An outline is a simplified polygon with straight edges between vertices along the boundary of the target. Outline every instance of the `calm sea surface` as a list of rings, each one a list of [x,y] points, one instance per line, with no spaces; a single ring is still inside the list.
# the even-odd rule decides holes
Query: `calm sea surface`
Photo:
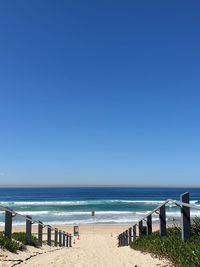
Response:
[[[166,199],[172,199],[179,200],[179,195],[187,191],[190,193],[191,204],[192,203],[200,206],[200,188],[186,188],[93,188],[89,188],[0,188],[0,205],[9,207],[22,214],[31,216],[33,219],[42,221],[46,224],[57,225],[91,224],[132,224],[147,213],[155,208]],[[173,218],[178,222],[180,215],[179,209],[173,205],[167,205],[167,217],[170,223]],[[12,222],[16,225],[23,225],[24,221],[18,217],[14,217]],[[4,212],[0,211],[0,226],[4,225]],[[193,217],[197,215],[200,216],[200,211],[191,210],[191,214]],[[153,221],[158,224],[158,215],[154,215]],[[95,211],[96,216],[91,218],[91,211]]]

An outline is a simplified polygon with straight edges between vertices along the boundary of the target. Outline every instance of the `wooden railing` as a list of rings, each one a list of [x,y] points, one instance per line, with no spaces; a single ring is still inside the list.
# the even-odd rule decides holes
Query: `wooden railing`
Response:
[[[26,240],[27,244],[31,245],[32,225],[37,223],[38,227],[38,242],[41,247],[43,243],[43,228],[47,227],[47,243],[50,247],[52,244],[51,240],[52,232],[54,232],[54,246],[58,246],[71,247],[72,245],[72,235],[56,228],[51,227],[53,226],[43,224],[41,221],[37,221],[33,220],[30,216],[24,216],[19,213],[18,213],[7,207],[4,207],[0,205],[0,209],[4,211],[5,211],[5,237],[7,237],[10,241],[12,237],[12,221],[13,217],[17,216],[20,217],[26,221]]]
[[[192,208],[200,211],[200,207],[196,205],[190,204],[189,203],[189,193],[187,192],[180,196],[180,201],[177,201],[169,199],[162,203],[162,204],[142,218],[135,224],[127,230],[122,233],[118,235],[119,245],[120,246],[127,246],[133,241],[137,239],[137,237],[141,237],[145,234],[150,235],[152,234],[152,214],[156,213],[157,214],[159,215],[159,225],[160,233],[161,237],[166,235],[166,207],[165,209],[166,204],[170,203],[174,204],[179,207],[180,207],[181,219],[181,228],[182,240],[186,241],[191,235],[190,211],[191,207]],[[144,221],[146,222],[146,227],[142,226]],[[136,233],[136,229],[138,226],[138,236]]]

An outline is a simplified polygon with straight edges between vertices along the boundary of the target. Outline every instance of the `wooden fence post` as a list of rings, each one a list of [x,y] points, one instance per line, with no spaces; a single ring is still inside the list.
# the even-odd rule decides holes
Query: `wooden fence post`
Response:
[[[51,227],[49,224],[47,227],[47,242],[50,247],[51,245]]]
[[[5,237],[6,237],[10,240],[11,240],[12,232],[12,210],[8,208],[7,209],[11,211],[7,211],[6,209],[5,214]]]
[[[124,246],[126,246],[126,232],[124,230],[123,234],[124,240]]]
[[[42,242],[43,232],[43,225],[41,221],[39,221],[38,224],[38,240],[39,246],[42,246]]]
[[[127,233],[123,232],[123,246],[127,245],[126,244],[126,234]]]
[[[121,233],[118,237],[118,243],[120,247],[121,245]]]
[[[152,215],[149,215],[147,218],[147,235],[151,235],[152,233]]]
[[[72,237],[70,233],[69,236],[69,247],[72,247]]]
[[[127,229],[125,233],[126,235],[126,246],[128,246],[129,242],[128,230]]]
[[[185,241],[191,236],[190,221],[190,208],[188,207],[183,206],[179,209],[181,209],[181,222],[182,236],[182,240]],[[190,200],[189,199],[189,193],[187,192],[180,196],[180,201],[189,204]]]
[[[54,244],[57,248],[58,235],[58,230],[59,229],[55,228],[54,233],[55,237],[54,235]]]
[[[136,225],[133,225],[133,240],[136,240]]]
[[[64,231],[63,232],[63,247],[65,247],[65,237],[66,235]]]
[[[32,231],[31,232],[32,228],[31,230],[32,226],[32,220],[31,222],[32,218],[30,216],[26,216],[27,220],[26,218],[26,241],[28,245],[31,245],[31,233]]]
[[[165,236],[166,234],[166,216],[165,205],[161,207],[160,208],[159,218],[160,220],[160,234],[161,236]]]
[[[143,221],[140,221],[139,224],[139,228],[138,226],[139,230],[139,237],[142,237],[143,233]]]
[[[61,248],[62,244],[62,232],[63,231],[59,230],[59,245]]]
[[[129,231],[129,245],[132,241],[132,228],[130,226]]]
[[[66,234],[66,247],[70,246],[69,245],[69,237],[67,232]]]

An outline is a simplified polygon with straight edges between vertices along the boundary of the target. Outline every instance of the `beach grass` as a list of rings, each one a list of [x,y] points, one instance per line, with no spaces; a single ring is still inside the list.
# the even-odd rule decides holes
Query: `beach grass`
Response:
[[[46,240],[44,240],[43,239],[42,244],[47,245],[48,245],[48,241]],[[51,240],[51,246],[54,246],[54,240]],[[62,244],[62,246],[63,246],[63,245]]]
[[[24,232],[16,232],[12,234],[12,238],[20,242],[24,245],[28,245],[26,239],[26,233]],[[36,237],[32,235],[31,238],[31,244],[28,244],[35,247],[39,247],[39,245],[38,241]]]
[[[27,242],[26,239],[26,233],[24,232],[16,232],[12,234],[12,239],[10,240],[6,237],[5,236],[3,231],[1,232],[0,233],[0,247],[3,249],[5,249],[11,252],[17,252],[17,250],[21,250],[21,251],[26,249]],[[31,243],[30,245],[35,247],[38,248],[39,246],[37,238],[33,236],[31,236]]]
[[[179,226],[175,225],[167,229],[167,235],[163,237],[160,236],[159,231],[157,231],[148,236],[144,236],[131,243],[130,246],[131,248],[145,252],[149,252],[161,257],[165,257],[171,260],[175,266],[188,267],[195,267],[200,266],[200,219],[196,217],[191,225],[191,236],[186,242],[182,241],[181,236],[181,229]]]
[[[6,237],[4,236],[4,232],[0,232],[0,247],[3,249],[5,249],[11,252],[17,252],[17,250],[21,250],[21,251],[25,249],[25,245],[19,242],[14,240],[10,240]]]

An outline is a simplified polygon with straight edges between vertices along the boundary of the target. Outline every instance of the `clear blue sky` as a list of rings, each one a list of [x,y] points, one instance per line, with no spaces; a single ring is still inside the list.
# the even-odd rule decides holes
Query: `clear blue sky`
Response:
[[[91,1],[63,1],[20,0],[16,1],[1,1],[0,8],[0,185],[40,184],[45,185],[119,185],[166,186],[200,186],[200,28],[200,1]]]

